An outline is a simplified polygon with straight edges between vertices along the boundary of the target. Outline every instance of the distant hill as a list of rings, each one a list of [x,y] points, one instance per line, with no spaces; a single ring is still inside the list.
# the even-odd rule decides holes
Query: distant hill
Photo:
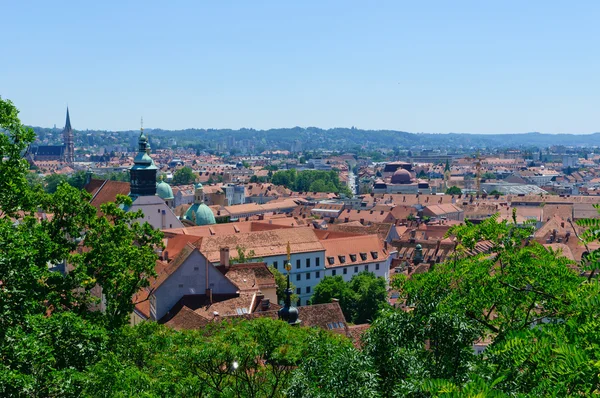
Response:
[[[289,149],[294,141],[299,141],[304,149],[351,149],[360,146],[375,148],[387,147],[392,148],[398,147],[453,148],[485,147],[490,148],[546,147],[554,145],[575,146],[600,146],[600,133],[575,135],[576,134],[545,134],[536,132],[512,134],[477,134],[455,133],[441,134],[417,133],[389,130],[367,130],[352,128],[341,128],[323,129],[316,127],[294,127],[264,130],[246,129],[233,130],[229,129],[190,129],[180,130],[146,129],[149,134],[155,137],[176,138],[178,145],[203,145],[210,146],[211,142],[225,142],[231,137],[239,143],[269,148]],[[138,131],[122,131],[118,132],[87,130],[76,132],[76,135],[109,136],[131,136]],[[34,127],[37,132],[43,134],[53,129]]]

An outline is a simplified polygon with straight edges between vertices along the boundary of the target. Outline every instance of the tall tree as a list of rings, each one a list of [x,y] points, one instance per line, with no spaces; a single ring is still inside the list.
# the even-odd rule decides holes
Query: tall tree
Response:
[[[174,172],[173,180],[173,184],[178,185],[184,185],[191,184],[196,180],[196,176],[191,167],[186,166]]]

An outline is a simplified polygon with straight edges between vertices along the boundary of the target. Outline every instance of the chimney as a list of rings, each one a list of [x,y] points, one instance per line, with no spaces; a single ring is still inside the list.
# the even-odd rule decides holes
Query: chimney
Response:
[[[266,298],[263,298],[261,301],[261,311],[268,311],[270,308],[270,299]]]
[[[333,303],[339,302],[339,299],[335,298],[332,298],[331,301]]]
[[[206,289],[206,295],[208,299],[210,304],[214,303],[213,302],[213,293],[211,288],[207,288],[209,289]]]
[[[228,270],[230,265],[230,258],[229,247],[222,247],[220,250],[220,265],[224,266],[226,270]]]
[[[364,225],[365,220],[363,219],[365,218],[361,218],[360,221],[360,223]]]

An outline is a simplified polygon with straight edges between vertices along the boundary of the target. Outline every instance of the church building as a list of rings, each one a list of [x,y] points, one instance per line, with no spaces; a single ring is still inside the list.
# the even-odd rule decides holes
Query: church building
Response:
[[[61,161],[70,164],[74,163],[74,138],[70,120],[69,111],[67,107],[66,119],[65,126],[62,133],[63,139],[63,145],[42,145],[32,148],[34,161]]]

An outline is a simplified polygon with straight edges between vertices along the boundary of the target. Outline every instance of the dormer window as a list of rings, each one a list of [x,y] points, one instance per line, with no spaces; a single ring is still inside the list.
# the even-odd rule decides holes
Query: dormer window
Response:
[[[377,259],[378,257],[378,252],[374,251],[371,251],[371,255],[373,259]]]
[[[356,262],[357,256],[356,258],[356,254],[351,254],[349,255],[352,262]]]
[[[333,257],[327,257],[327,258],[329,265],[333,265],[335,261],[335,258]]]
[[[362,252],[361,251],[360,256],[362,260],[362,261],[366,261],[367,259],[367,253]]]
[[[338,256],[340,263],[343,264],[346,262],[346,257],[343,255],[339,255],[341,256]]]

